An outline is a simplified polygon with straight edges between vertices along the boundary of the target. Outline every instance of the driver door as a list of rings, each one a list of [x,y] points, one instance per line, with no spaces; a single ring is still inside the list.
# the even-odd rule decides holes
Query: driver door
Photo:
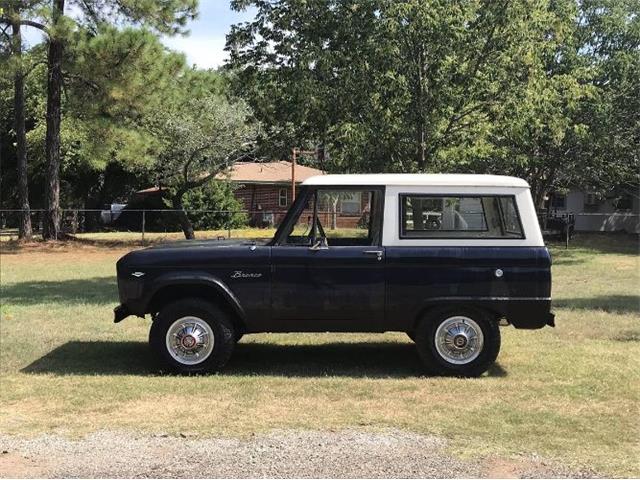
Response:
[[[309,190],[301,200],[300,213],[292,218],[272,247],[272,323],[275,331],[379,331],[382,326],[385,302],[384,249],[381,245],[382,220],[384,189],[371,187],[333,187]]]

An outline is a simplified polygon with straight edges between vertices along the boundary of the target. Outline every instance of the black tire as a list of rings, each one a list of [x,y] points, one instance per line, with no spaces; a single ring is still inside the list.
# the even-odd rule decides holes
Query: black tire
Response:
[[[235,334],[233,324],[227,313],[210,302],[197,298],[189,298],[176,301],[165,306],[161,309],[151,327],[149,338],[150,346],[162,364],[174,372],[183,374],[206,373],[216,372],[226,364],[232,354],[235,343]],[[194,364],[181,363],[172,356],[167,347],[166,340],[167,333],[176,320],[188,316],[194,316],[207,323],[212,330],[214,342],[212,351],[204,361]]]
[[[481,310],[468,308],[456,308],[435,311],[426,315],[419,324],[415,332],[415,340],[419,355],[427,372],[433,375],[468,377],[477,377],[483,374],[495,361],[499,353],[501,341],[500,332],[498,323],[492,316]],[[456,316],[463,316],[469,318],[481,329],[484,340],[480,352],[476,358],[464,364],[453,363],[439,353],[436,347],[436,333],[440,325],[448,319]]]

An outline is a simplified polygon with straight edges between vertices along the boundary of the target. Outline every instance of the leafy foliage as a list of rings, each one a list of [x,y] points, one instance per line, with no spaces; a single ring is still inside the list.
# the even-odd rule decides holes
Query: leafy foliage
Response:
[[[189,191],[185,194],[184,201],[185,210],[199,210],[207,212],[193,213],[191,215],[193,227],[198,230],[214,230],[228,228],[239,228],[248,224],[248,216],[243,211],[243,206],[235,197],[233,193],[235,188],[229,181],[211,181],[204,185]]]
[[[165,100],[162,106],[155,110],[147,123],[148,130],[156,142],[154,153],[155,161],[153,167],[161,183],[172,190],[171,200],[173,208],[183,210],[183,197],[188,191],[206,184],[231,166],[250,151],[255,137],[255,128],[251,122],[250,110],[243,100],[230,98],[221,92],[225,80],[217,73],[191,70],[184,73],[174,84],[172,98]],[[181,216],[182,227],[187,238],[193,238],[194,232],[188,217],[184,212]]]
[[[261,142],[263,151],[286,155],[290,146],[307,142],[324,144],[332,157],[328,168],[338,171],[462,171],[513,174],[529,179],[539,201],[550,188],[572,185],[606,189],[621,181],[637,181],[640,126],[638,119],[640,5],[632,0],[531,0],[497,1],[382,0],[268,1],[234,0],[231,5],[239,10],[253,5],[259,11],[253,21],[233,26],[227,39],[237,92],[245,97],[265,127]]]

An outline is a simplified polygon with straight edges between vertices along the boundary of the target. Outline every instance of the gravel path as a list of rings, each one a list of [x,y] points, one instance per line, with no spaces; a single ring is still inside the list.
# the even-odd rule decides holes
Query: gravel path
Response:
[[[165,435],[145,436],[121,432],[104,431],[91,434],[79,440],[71,440],[55,435],[45,435],[29,439],[0,435],[0,476],[5,477],[211,477],[299,477],[360,478],[401,477],[405,478],[432,477],[592,477],[595,473],[588,471],[571,471],[555,468],[535,457],[512,461],[494,458],[481,461],[464,461],[451,457],[445,450],[446,443],[443,439],[396,430],[377,432],[354,430],[343,430],[336,432],[297,431],[277,431],[244,439],[216,438],[207,439],[174,437]]]

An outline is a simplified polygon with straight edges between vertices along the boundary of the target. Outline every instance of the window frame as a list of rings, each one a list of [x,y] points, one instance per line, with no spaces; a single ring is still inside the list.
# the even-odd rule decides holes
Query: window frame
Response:
[[[282,187],[278,189],[278,207],[280,208],[284,208],[288,207],[288,190],[285,186],[285,188]],[[284,193],[284,205],[282,201],[283,199],[283,191]]]
[[[551,198],[550,205],[550,209],[561,210],[566,210],[567,208],[567,202],[568,198],[566,194],[553,193]],[[559,200],[561,200],[561,205],[555,205],[555,202]]]
[[[308,200],[321,190],[351,190],[375,192],[379,199],[378,202],[372,201],[370,212],[370,235],[376,236],[372,240],[370,247],[377,246],[382,246],[383,239],[385,206],[386,196],[386,187],[382,185],[311,185],[302,187],[299,194],[289,209],[285,217],[268,245],[273,246],[291,246],[286,243],[287,235],[307,204]],[[340,246],[336,245],[329,248],[352,248],[352,246]],[[374,203],[378,205],[374,208]],[[376,219],[375,223],[372,219]]]
[[[363,212],[362,205],[362,191],[357,191],[358,195],[358,200],[347,200],[346,204],[356,204],[358,208],[358,212],[354,213],[346,212],[343,209],[344,199],[340,199],[340,205],[338,213],[343,216],[355,217],[356,216],[361,216]]]
[[[516,195],[512,194],[452,193],[422,193],[400,192],[398,195],[398,219],[399,239],[402,240],[507,240],[522,240],[526,239],[525,231],[523,226],[519,207],[517,202]],[[500,217],[500,229],[503,233],[506,232],[502,206],[499,198],[509,198],[513,201],[520,231],[519,236],[438,236],[416,235],[407,235],[405,225],[404,206],[406,197],[445,198],[496,198]],[[482,212],[486,229],[482,230],[466,230],[473,233],[490,231],[484,207]],[[438,230],[442,232],[460,232],[465,230]],[[427,230],[413,231],[416,232],[430,232]]]

